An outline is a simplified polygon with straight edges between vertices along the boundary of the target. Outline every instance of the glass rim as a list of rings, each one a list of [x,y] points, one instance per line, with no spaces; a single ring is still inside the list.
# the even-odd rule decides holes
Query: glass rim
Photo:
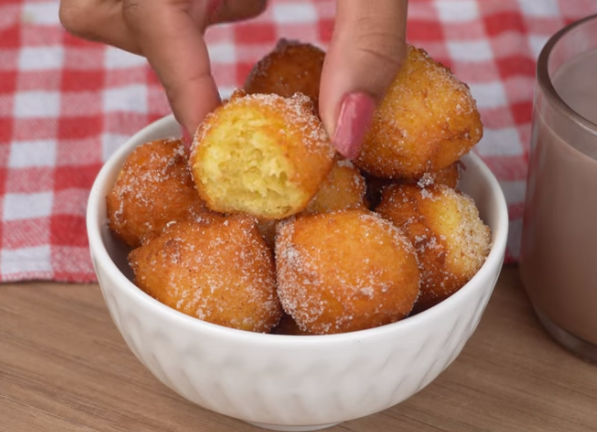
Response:
[[[560,96],[556,91],[548,72],[548,62],[552,51],[559,41],[570,32],[574,29],[590,21],[597,21],[597,13],[574,22],[564,27],[553,35],[549,39],[542,49],[539,55],[536,68],[537,77],[537,81],[544,94],[549,100],[552,105],[578,125],[597,136],[597,124],[589,120],[570,107]]]

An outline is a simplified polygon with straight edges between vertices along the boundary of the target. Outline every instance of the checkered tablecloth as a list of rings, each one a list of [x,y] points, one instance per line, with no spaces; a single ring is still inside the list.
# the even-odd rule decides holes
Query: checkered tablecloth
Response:
[[[159,83],[143,59],[103,45],[82,41],[64,32],[58,21],[58,0],[0,0],[0,282],[35,279],[84,282],[95,279],[89,255],[85,227],[85,208],[89,189],[103,162],[132,134],[170,111]],[[549,36],[566,24],[597,11],[596,0],[411,0],[409,6],[408,41],[427,50],[433,57],[449,66],[459,78],[469,84],[479,106],[485,128],[485,137],[476,149],[499,179],[509,202],[511,229],[508,254],[512,261],[518,256],[529,142],[535,59]],[[279,37],[295,38],[326,46],[333,30],[335,4],[333,0],[271,0],[267,12],[258,19],[240,24],[219,26],[208,31],[209,49],[216,79],[223,93],[228,93],[242,82],[255,61],[268,52]]]

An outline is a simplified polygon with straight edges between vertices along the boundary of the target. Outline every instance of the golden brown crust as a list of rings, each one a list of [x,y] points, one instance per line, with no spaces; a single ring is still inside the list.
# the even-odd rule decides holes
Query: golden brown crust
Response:
[[[305,96],[297,94],[290,98],[285,98],[275,95],[246,95],[242,92],[236,92],[228,103],[207,116],[196,134],[191,155],[192,173],[201,196],[212,210],[224,213],[247,213],[261,219],[281,219],[302,211],[314,196],[333,166],[335,153],[321,122],[311,111],[311,103]],[[268,207],[276,198],[282,203],[278,206]]]
[[[196,189],[188,167],[188,157],[184,147],[179,140],[158,140],[138,146],[127,158],[112,189],[106,198],[109,228],[130,247],[138,247],[146,238],[159,235],[167,223],[186,220],[207,211]]]
[[[304,211],[303,214],[324,213],[339,210],[355,209],[364,208],[364,198],[366,190],[366,186],[365,181],[357,168],[349,160],[343,159],[338,159],[330,172],[321,185],[318,192]]]
[[[430,185],[424,188],[412,184],[390,185],[384,189],[382,201],[375,211],[401,229],[411,241],[416,249],[421,272],[421,294],[415,306],[415,311],[424,310],[440,302],[460,289],[480,268],[489,252],[490,238],[489,228],[484,225],[480,218],[474,202],[467,196],[444,185]]]
[[[447,68],[431,59],[425,51],[409,45],[404,63],[384,99],[378,108],[366,137],[359,158],[355,161],[356,165],[377,177],[417,179],[427,172],[436,172],[452,164],[471,149],[482,137],[483,129],[479,113],[467,85],[459,81]]]
[[[398,229],[378,216],[366,210],[347,210],[299,217],[279,224],[276,248],[278,291],[285,312],[291,315],[302,330],[315,334],[340,333],[370,328],[394,322],[406,316],[411,310],[419,292],[419,272],[415,252],[410,243]]]
[[[207,213],[196,220],[177,223],[167,227],[161,236],[149,240],[129,254],[129,262],[134,272],[136,285],[161,302],[185,314],[213,323],[238,329],[259,332],[268,332],[279,322],[282,312],[275,288],[275,274],[273,256],[256,229],[254,219],[242,216],[226,217]]]
[[[434,178],[434,183],[439,184],[443,184],[453,189],[457,189],[461,176],[461,171],[463,168],[463,164],[458,160],[447,167],[435,173]]]
[[[296,93],[301,93],[312,99],[314,112],[318,112],[319,93],[321,76],[325,56],[325,52],[311,44],[281,39],[273,51],[269,53],[255,65],[245,81],[244,88],[248,94],[275,94],[285,97],[290,97]]]

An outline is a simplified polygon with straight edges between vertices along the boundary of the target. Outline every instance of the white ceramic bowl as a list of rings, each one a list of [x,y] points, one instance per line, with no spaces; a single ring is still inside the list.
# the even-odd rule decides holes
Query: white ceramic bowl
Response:
[[[160,303],[144,293],[132,283],[124,249],[112,239],[107,227],[105,199],[125,158],[137,145],[155,139],[180,135],[180,130],[171,116],[156,122],[135,135],[118,150],[103,167],[93,186],[88,204],[87,225],[93,263],[110,314],[132,352],[161,382],[187,399],[210,410],[271,429],[293,431],[314,430],[381,411],[403,401],[429,384],[455,359],[477,326],[499,275],[505,251],[508,223],[507,207],[500,186],[488,168],[474,154],[463,157],[465,169],[460,187],[476,201],[482,218],[492,231],[492,249],[484,265],[472,280],[453,296],[429,310],[400,322],[373,329],[338,335],[320,336],[289,336],[260,334],[230,329],[191,318]]]

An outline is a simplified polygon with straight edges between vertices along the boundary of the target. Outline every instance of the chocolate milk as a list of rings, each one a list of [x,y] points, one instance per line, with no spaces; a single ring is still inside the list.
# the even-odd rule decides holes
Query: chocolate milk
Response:
[[[559,327],[587,342],[597,345],[597,136],[592,136],[568,118],[549,109],[543,110],[539,104],[535,111],[531,158],[529,165],[530,174],[527,192],[521,260],[521,276],[526,289],[537,312]],[[592,51],[560,68],[555,75],[552,81],[556,91],[568,106],[588,120],[597,124],[597,51]],[[549,105],[545,99],[542,104]]]

